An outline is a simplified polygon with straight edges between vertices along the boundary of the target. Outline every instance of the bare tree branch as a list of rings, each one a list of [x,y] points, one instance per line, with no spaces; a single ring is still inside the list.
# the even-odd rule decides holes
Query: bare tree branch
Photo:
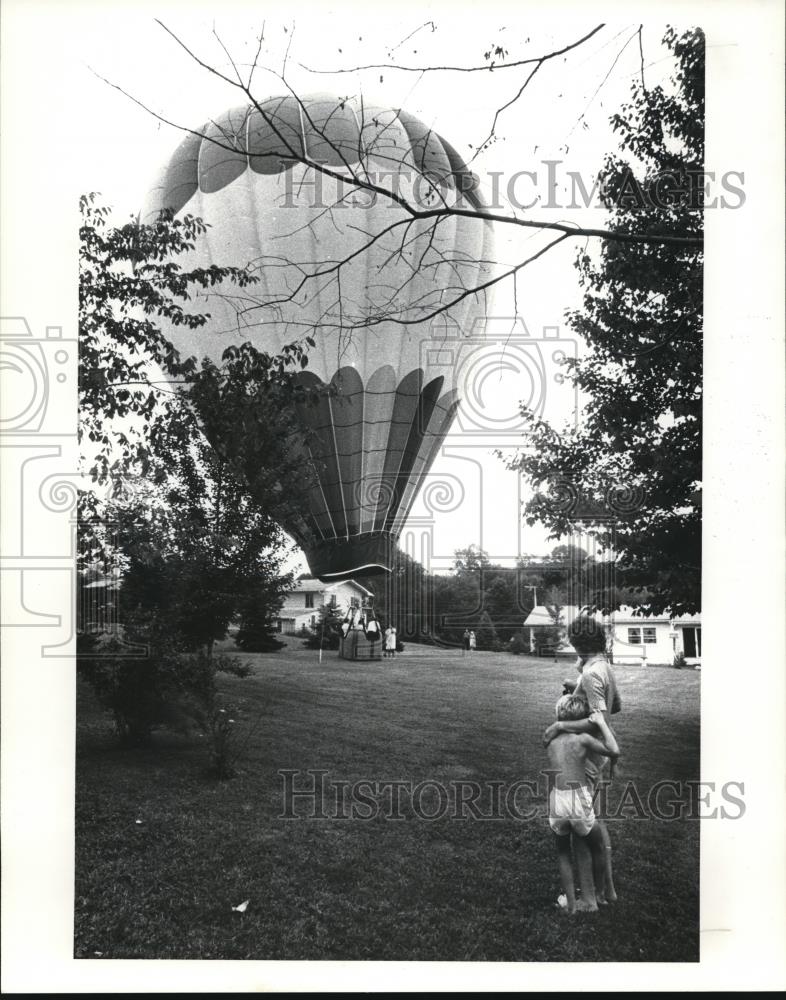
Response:
[[[640,68],[642,88],[643,91],[646,95],[647,91],[644,75],[644,59],[642,33],[643,25],[639,25],[638,31],[638,35],[640,58]]]
[[[587,41],[603,28],[606,24],[601,23],[577,41],[570,44],[561,49],[553,51],[542,56],[533,57],[512,62],[470,67],[450,66],[452,65],[419,67],[405,66],[394,63],[361,65],[349,68],[329,70],[311,68],[301,63],[301,67],[313,73],[325,75],[354,73],[370,70],[398,70],[404,72],[422,73],[431,72],[460,72],[464,73],[487,72],[495,72],[502,69],[511,69],[535,63],[541,63],[559,56],[577,47]]]
[[[471,158],[468,162],[469,166],[485,148],[495,135],[498,121],[502,113],[518,101],[533,78],[544,63],[540,62],[535,65],[514,97],[505,104],[496,110],[488,136],[480,144]]]
[[[578,125],[584,118],[586,113],[605,84],[623,53],[635,36],[639,33],[640,29],[637,29],[626,41],[618,52],[605,76],[594,92],[587,104],[568,134],[571,135]]]
[[[361,93],[357,148],[353,153],[330,133],[331,118],[345,108],[342,102],[319,123],[285,77],[292,39],[290,33],[281,73],[259,63],[265,27],[258,37],[256,54],[246,83],[237,63],[214,29],[213,33],[235,76],[213,67],[160,20],[156,21],[196,65],[243,94],[249,104],[242,125],[213,123],[198,130],[178,125],[151,109],[117,84],[96,75],[158,120],[235,155],[258,159],[268,157],[309,168],[338,183],[338,194],[327,207],[281,239],[332,224],[338,234],[354,233],[361,237],[357,245],[347,245],[340,258],[297,261],[288,256],[265,255],[250,262],[254,267],[279,271],[276,293],[261,297],[248,290],[229,296],[219,288],[200,294],[231,302],[237,334],[272,320],[286,330],[338,330],[342,338],[386,322],[408,327],[446,315],[471,296],[482,296],[492,287],[511,277],[517,298],[516,275],[566,240],[595,238],[624,244],[666,246],[678,251],[694,251],[703,245],[701,236],[630,232],[522,217],[514,211],[493,211],[462,199],[458,176],[435,177],[409,148],[395,156],[378,147],[397,120],[371,120],[377,131],[371,145],[363,138],[368,123]],[[535,252],[511,264],[473,259],[456,251],[444,225],[451,219],[471,220],[479,225],[511,226],[557,236]],[[251,91],[256,68],[272,74],[296,103],[308,136],[315,136],[329,148],[334,167],[314,159],[310,138],[293,138],[282,130],[281,123]],[[382,200],[399,210],[394,220],[374,232],[350,222],[342,226],[333,211],[350,201],[356,191]],[[516,94],[495,112],[489,133],[472,159],[494,138],[500,116],[520,98],[533,78],[546,62],[577,48],[600,31],[601,24],[579,40],[547,54],[498,67],[531,66]],[[253,152],[247,138],[249,117],[255,110],[280,145],[271,153]],[[376,276],[366,288],[346,279],[355,264],[375,247],[380,254],[374,269]],[[412,193],[403,194],[397,182],[387,188],[379,178],[400,182],[402,167],[410,164],[427,185],[425,205],[414,184]],[[306,302],[319,300],[319,322],[304,323],[286,314],[283,306],[294,306],[296,312]],[[625,41],[578,121],[603,87],[628,44],[638,35],[641,50],[641,25]],[[369,171],[370,157],[391,163],[391,174]],[[475,72],[492,67],[427,67],[431,70]],[[496,270],[476,287],[473,281],[491,266]],[[416,282],[425,274],[432,278],[424,292]],[[448,191],[455,183],[459,190],[454,203],[448,201]],[[427,149],[433,133],[427,130],[422,142]]]

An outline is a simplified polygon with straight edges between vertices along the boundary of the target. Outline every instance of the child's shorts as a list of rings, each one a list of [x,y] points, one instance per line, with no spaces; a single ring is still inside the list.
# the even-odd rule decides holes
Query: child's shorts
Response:
[[[582,837],[586,836],[591,830],[595,822],[595,817],[590,789],[584,785],[572,788],[564,789],[552,789],[550,795],[550,803],[549,822],[552,830],[558,835],[563,836],[568,834],[572,831]]]

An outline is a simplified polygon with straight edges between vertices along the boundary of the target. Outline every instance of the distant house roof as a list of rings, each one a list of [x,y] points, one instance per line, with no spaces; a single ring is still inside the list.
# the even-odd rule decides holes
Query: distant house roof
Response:
[[[304,578],[296,581],[295,585],[289,593],[318,593],[329,592],[337,588],[343,584],[347,584],[357,589],[367,596],[372,596],[372,592],[354,580],[348,580],[339,582],[332,584],[326,584],[315,578]]]
[[[547,610],[546,606],[540,605],[533,608],[523,623],[525,627],[553,626],[556,624],[554,620]],[[577,606],[563,606],[560,610],[560,625],[565,626],[569,626],[580,610]]]
[[[316,579],[304,579],[297,581],[291,593],[323,592],[327,589],[327,585]]]
[[[627,623],[641,625],[661,623],[667,624],[671,622],[682,625],[701,625],[701,614],[672,617],[666,614],[647,616],[635,613],[637,609],[623,605],[605,620],[612,620],[615,625]],[[534,607],[523,623],[524,627],[553,626],[555,622],[544,605]],[[582,610],[577,606],[563,606],[561,610],[561,625],[568,627]],[[592,616],[599,621],[604,621],[604,616],[599,612]]]

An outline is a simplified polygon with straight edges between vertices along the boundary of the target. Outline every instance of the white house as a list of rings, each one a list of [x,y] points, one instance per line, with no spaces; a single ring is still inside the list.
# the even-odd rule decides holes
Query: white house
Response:
[[[701,615],[688,615],[672,617],[666,614],[648,617],[636,616],[632,607],[624,606],[606,617],[598,613],[593,617],[613,629],[612,657],[616,664],[673,664],[675,656],[682,653],[688,665],[701,666]],[[530,629],[531,648],[534,648],[532,627],[554,626],[554,621],[545,606],[536,606],[524,621],[524,629]],[[565,632],[581,609],[575,606],[566,606],[561,609],[560,625],[563,630],[558,651],[571,654],[574,650],[565,637]]]
[[[676,655],[682,653],[688,665],[701,666],[701,615],[686,615],[674,617],[665,614],[648,617],[634,616],[632,608],[623,606],[609,617],[614,629],[613,659],[617,663],[631,663],[672,664]]]
[[[277,619],[278,631],[285,634],[294,634],[303,627],[312,628],[316,625],[319,609],[323,604],[337,608],[343,614],[351,608],[367,605],[372,597],[372,592],[353,580],[327,584],[313,578],[305,578],[297,581],[295,587],[286,597]]]

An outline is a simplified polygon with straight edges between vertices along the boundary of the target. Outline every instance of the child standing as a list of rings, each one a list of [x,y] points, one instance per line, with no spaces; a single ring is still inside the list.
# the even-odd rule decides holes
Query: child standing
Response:
[[[587,758],[591,754],[598,754],[616,761],[619,755],[619,747],[601,712],[590,712],[588,704],[583,698],[568,694],[560,698],[556,706],[557,719],[561,721],[573,721],[587,718],[598,729],[601,739],[587,733],[561,733],[548,743],[547,752],[550,768],[554,774],[554,783],[549,796],[549,823],[555,837],[561,881],[567,900],[567,910],[570,915],[578,911],[596,911],[598,901],[605,902],[606,855],[603,837],[594,813],[591,790],[586,777]],[[585,839],[591,851],[595,891],[580,902],[576,902],[572,867],[570,833]]]

